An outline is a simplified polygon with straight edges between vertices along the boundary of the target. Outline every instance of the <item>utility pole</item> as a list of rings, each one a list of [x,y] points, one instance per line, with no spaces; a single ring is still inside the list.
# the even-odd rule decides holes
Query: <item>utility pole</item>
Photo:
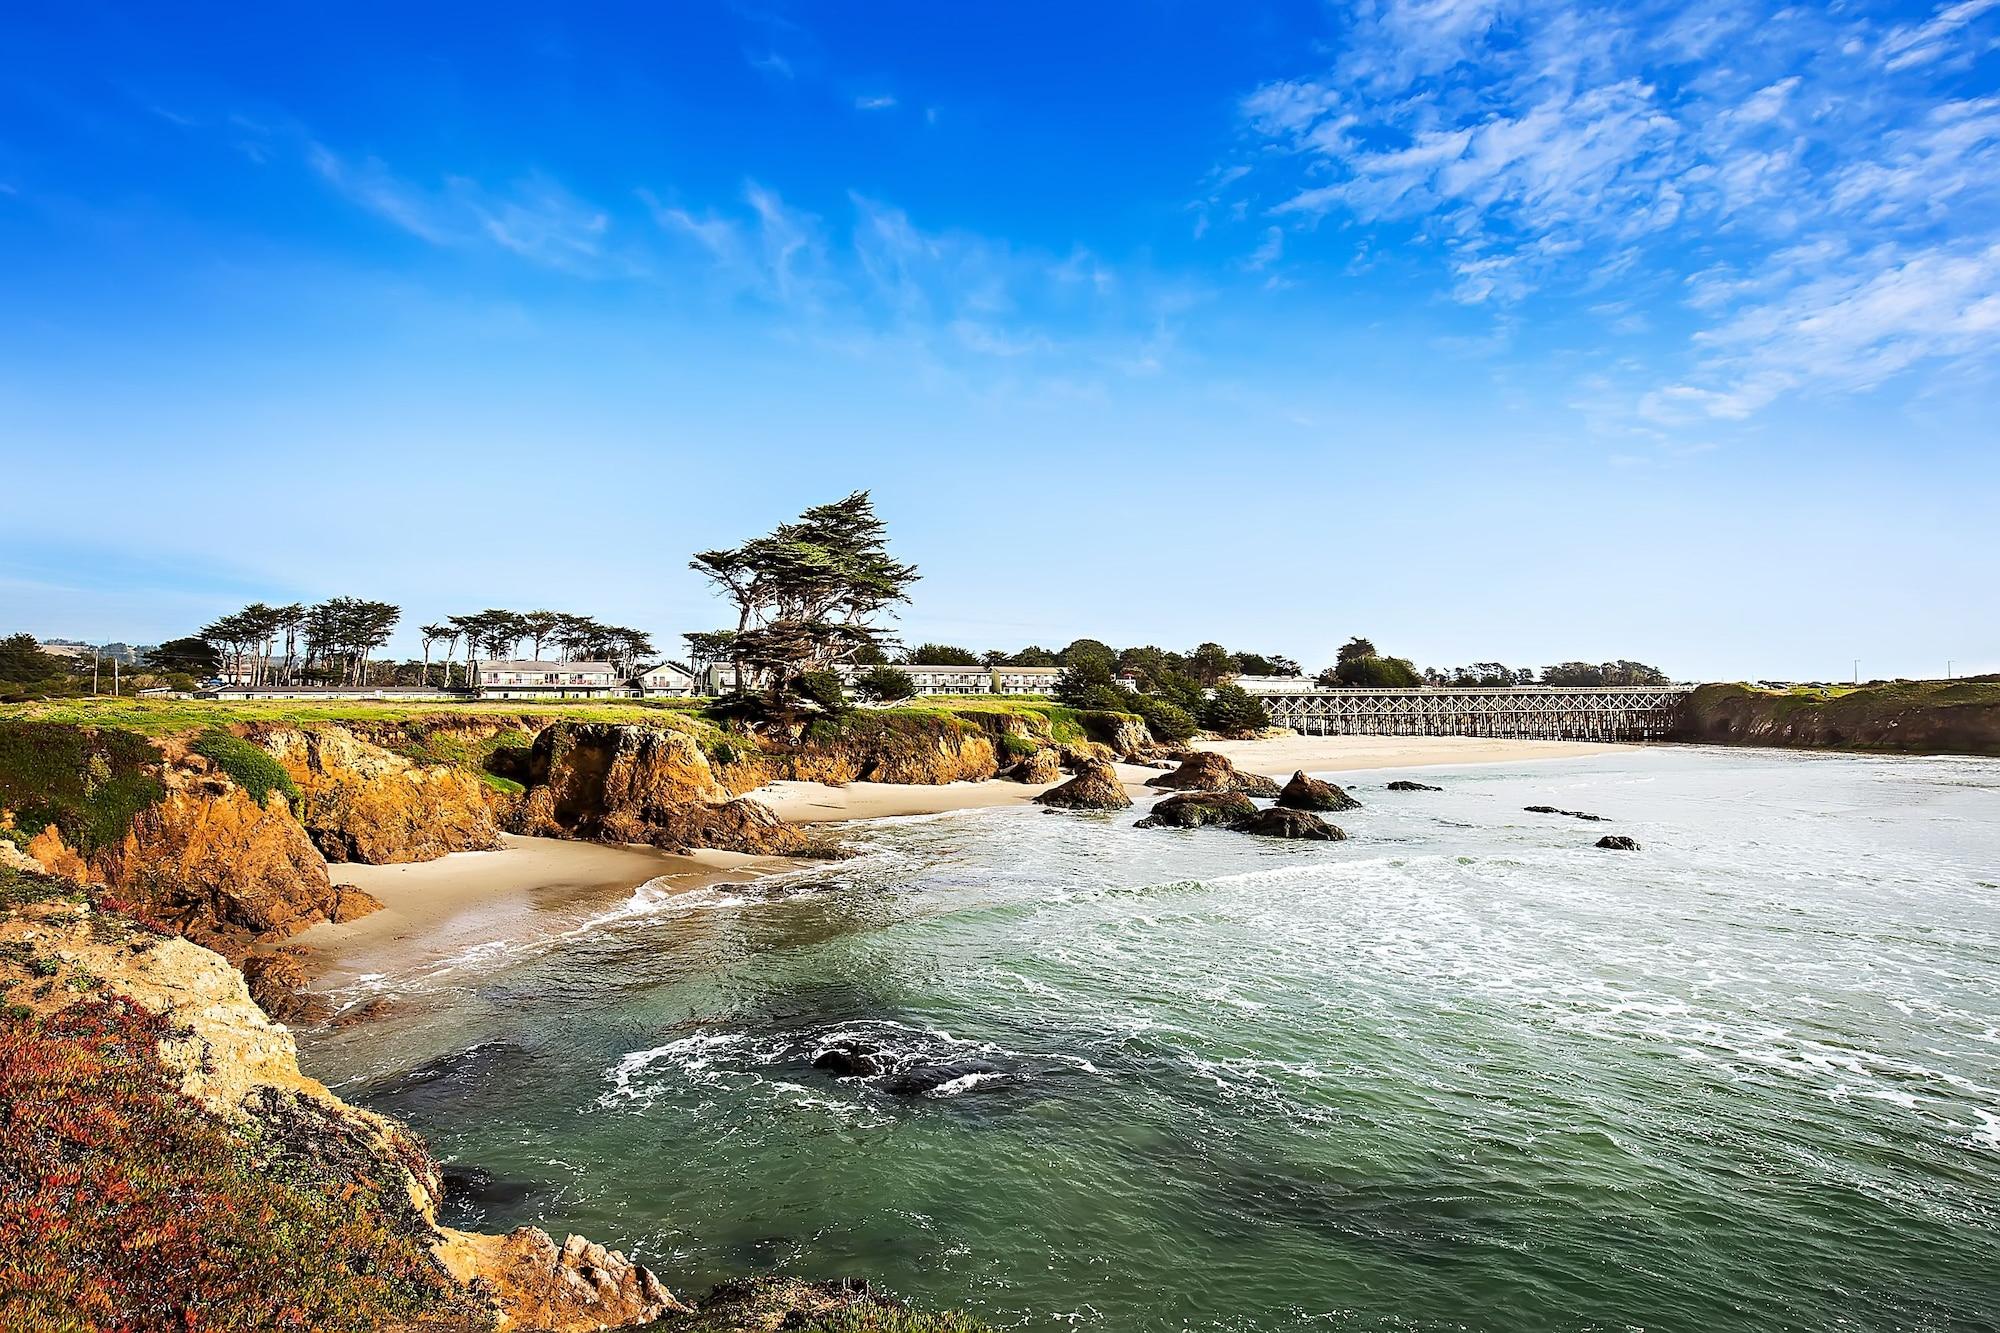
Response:
[[[120,662],[117,656],[113,656],[112,660],[113,668],[113,692],[115,698],[119,693],[119,672]]]
[[[1854,659],[1853,676],[1853,684],[1858,687],[1858,671],[1859,659]]]
[[[93,663],[93,677],[92,696],[96,697],[99,692],[99,676],[100,656],[97,648],[92,647]]]

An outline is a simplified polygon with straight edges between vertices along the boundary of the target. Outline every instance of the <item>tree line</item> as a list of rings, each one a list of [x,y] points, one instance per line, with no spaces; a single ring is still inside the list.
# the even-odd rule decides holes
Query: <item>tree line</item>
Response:
[[[254,603],[203,626],[195,635],[169,641],[147,655],[148,666],[206,676],[228,665],[244,683],[257,687],[314,684],[361,685],[370,681],[373,653],[387,643],[403,613],[392,603],[341,596],[314,605]],[[532,658],[543,661],[545,650],[556,649],[559,661],[606,660],[624,674],[657,650],[645,632],[603,623],[587,615],[544,610],[519,612],[491,607],[418,627],[423,656],[416,683],[431,684],[433,649],[444,646],[439,685],[471,680],[478,661],[517,657],[524,643],[532,645]],[[465,668],[453,672],[460,644],[465,648]]]

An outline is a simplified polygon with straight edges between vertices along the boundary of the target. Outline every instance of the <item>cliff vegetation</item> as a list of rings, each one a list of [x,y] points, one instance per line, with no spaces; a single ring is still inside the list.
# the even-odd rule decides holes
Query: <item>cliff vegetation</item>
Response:
[[[1855,687],[1796,687],[1779,691],[1741,684],[1704,685],[1691,693],[1679,708],[1673,738],[1697,743],[1839,748],[1866,751],[2000,755],[2000,676],[1960,680],[1875,682]]]

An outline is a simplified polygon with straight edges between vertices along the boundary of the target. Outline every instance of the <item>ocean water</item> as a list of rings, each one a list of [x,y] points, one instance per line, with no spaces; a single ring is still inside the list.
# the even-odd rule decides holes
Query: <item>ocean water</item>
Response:
[[[536,941],[510,941],[364,988],[396,999],[391,1018],[305,1037],[306,1065],[355,1100],[410,1120],[467,1180],[447,1220],[491,1228],[533,1222],[633,1251],[683,1293],[750,1271],[867,1276],[917,1302],[971,1308],[1004,1327],[1127,1330],[1963,1330],[2000,1328],[2000,762],[1656,749],[1558,762],[1415,772],[1444,792],[1387,793],[1388,772],[1358,775],[1344,844],[1276,844],[1220,831],[1133,830],[1136,817],[982,811],[854,828],[859,859],[761,883],[674,896],[650,887]],[[811,1068],[813,1055],[841,1038],[879,1042],[904,1063],[979,1057],[995,1069],[912,1099]],[[1604,824],[1523,812],[1532,803],[1601,812]],[[1638,855],[1591,848],[1606,831],[1638,837]]]

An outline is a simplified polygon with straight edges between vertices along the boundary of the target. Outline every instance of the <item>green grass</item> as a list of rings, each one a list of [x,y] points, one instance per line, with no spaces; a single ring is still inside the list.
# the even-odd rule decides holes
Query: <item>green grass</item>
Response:
[[[212,728],[201,735],[189,748],[208,759],[224,772],[258,804],[263,805],[271,791],[279,791],[296,810],[301,794],[294,781],[278,761],[262,748],[218,728]]]
[[[16,833],[30,836],[53,824],[69,846],[87,856],[122,839],[136,815],[158,803],[165,791],[157,773],[161,755],[147,740],[126,730],[16,721],[10,717],[0,721],[0,807],[14,812]]]
[[[509,795],[519,795],[526,790],[524,784],[509,778],[481,770],[478,776],[482,783],[497,792]]]

